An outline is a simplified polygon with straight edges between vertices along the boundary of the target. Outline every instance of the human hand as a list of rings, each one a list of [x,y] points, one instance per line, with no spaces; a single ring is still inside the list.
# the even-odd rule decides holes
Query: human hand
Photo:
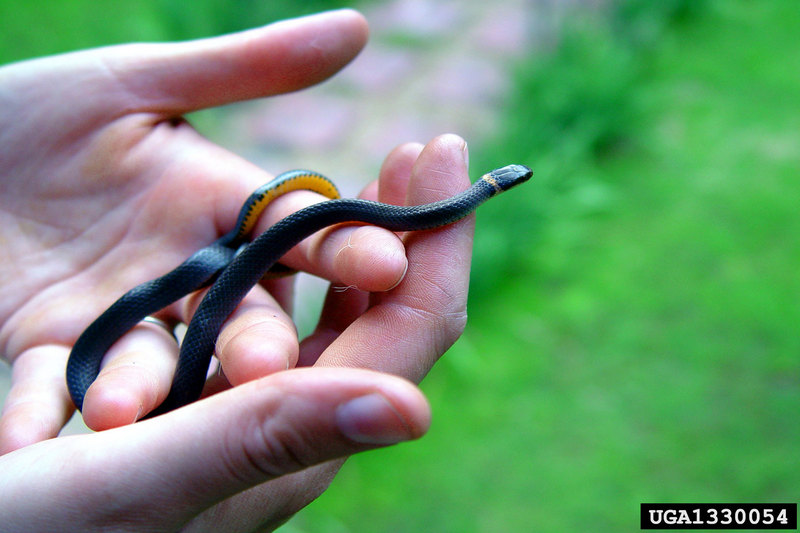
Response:
[[[3,518],[2,530],[8,533],[38,531],[179,531],[220,532],[262,531],[274,529],[323,491],[341,461],[332,459],[421,436],[429,425],[429,409],[423,396],[411,383],[385,374],[352,369],[299,369],[281,372],[229,390],[150,420],[93,434],[52,439],[0,456],[0,514]]]
[[[119,530],[249,531],[275,527],[318,495],[328,484],[342,462],[326,460],[421,435],[428,426],[428,411],[423,396],[407,383],[386,375],[330,368],[326,365],[358,365],[389,370],[419,379],[463,328],[471,228],[469,220],[435,231],[405,235],[410,270],[402,284],[392,291],[370,296],[358,291],[330,292],[318,329],[302,346],[300,363],[318,368],[281,372],[224,392],[155,419],[92,435],[53,439],[0,457],[0,471],[5,472],[0,507],[9,530],[49,529],[64,524],[85,531],[113,528]],[[381,173],[381,193],[371,187],[364,196],[390,201],[407,195],[409,203],[422,203],[449,196],[465,184],[464,143],[448,135],[436,140],[420,153],[419,145],[405,145],[391,154]],[[351,399],[366,397],[356,402],[350,422],[339,407]]]
[[[0,268],[1,314],[0,347],[14,366],[14,384],[0,421],[0,450],[7,452],[55,435],[71,412],[62,376],[70,345],[85,326],[125,289],[170,269],[198,247],[206,244],[231,226],[242,199],[265,178],[259,170],[203,140],[182,122],[168,122],[164,111],[130,112],[104,123],[95,117],[88,122],[100,125],[73,147],[69,141],[76,132],[46,143],[60,158],[37,157],[19,141],[2,160],[10,173],[0,185],[0,202],[8,260]],[[286,302],[286,291],[253,291],[220,335],[217,352],[230,383],[243,383],[292,366],[319,366],[313,373],[287,373],[297,380],[336,380],[335,366],[373,368],[420,380],[464,328],[472,226],[471,218],[440,230],[397,236],[374,227],[336,227],[311,238],[285,257],[285,263],[364,290],[330,291],[317,330],[297,348],[294,328],[280,304]],[[168,389],[177,350],[172,339],[159,329],[143,324],[114,347],[95,390],[97,428],[129,423],[146,403],[157,404]],[[450,196],[467,187],[466,146],[455,136],[443,136],[426,146],[404,145],[390,154],[381,172],[380,187],[370,186],[362,196],[391,203],[426,203]],[[322,491],[341,463],[333,462],[274,480],[231,498],[224,482],[208,504],[223,502],[198,518],[199,523],[235,521],[230,530],[248,530],[292,514]],[[42,463],[40,449],[67,465],[80,450],[105,450],[115,458],[137,456],[147,465],[152,448],[141,443],[175,438],[171,424],[147,422],[121,433],[111,432],[77,438],[55,440],[3,456],[3,468],[19,495],[42,489],[40,478],[24,481],[13,474]],[[260,221],[258,231],[317,198],[292,193],[276,201]],[[62,467],[65,475],[46,484],[62,498],[89,481],[82,470]],[[22,65],[22,71],[0,71],[0,88],[28,81],[53,68],[54,64]],[[209,424],[201,409],[235,397],[237,409],[247,409],[238,393],[227,392],[202,401],[189,411],[200,426]],[[188,320],[200,297],[194,296],[166,311],[165,318]],[[424,432],[424,410],[418,401],[406,420],[411,438]],[[84,519],[95,522],[109,516],[105,506],[119,495],[94,493],[101,503]],[[360,19],[344,12],[326,23],[325,32],[336,26],[362,27]],[[145,264],[130,261],[129,254],[144,255],[149,249],[174,252]],[[253,53],[257,35],[250,31],[248,47],[234,37],[222,38]],[[182,196],[190,177],[194,180],[190,189],[206,192],[199,199]],[[279,90],[289,90],[293,73],[282,73]],[[50,169],[58,178],[39,184],[32,178],[47,174]],[[88,508],[67,505],[64,509],[82,516]],[[185,50],[173,50],[181,61],[192,55]],[[186,478],[175,455],[177,479]],[[42,110],[31,118],[45,120],[50,113]],[[119,473],[101,460],[97,468]],[[186,504],[187,513],[200,512],[195,504]],[[214,104],[207,94],[197,106]],[[86,57],[77,57],[82,68],[89,68]],[[120,513],[116,519],[129,524],[130,517]],[[175,113],[195,108],[183,103]],[[217,48],[207,40],[204,53]],[[299,419],[295,431],[307,431]],[[152,154],[171,146],[160,158]],[[316,386],[336,392],[336,385]],[[120,446],[127,439],[139,447]],[[256,383],[282,378],[275,374]],[[88,309],[74,309],[78,300]],[[182,463],[185,468],[197,468],[198,464]],[[359,451],[349,447],[338,455]],[[22,130],[37,131],[38,123]],[[308,35],[296,27],[294,35]],[[0,125],[10,116],[0,114]]]
[[[317,330],[302,343],[299,365],[316,367],[279,372],[204,399],[151,420],[90,435],[58,438],[32,445],[0,457],[4,483],[0,489],[0,511],[9,530],[51,529],[64,523],[79,531],[118,530],[252,531],[274,528],[320,494],[332,479],[343,461],[324,461],[421,435],[429,424],[429,409],[419,391],[407,382],[384,374],[331,366],[359,366],[393,372],[418,381],[461,332],[464,325],[472,231],[471,217],[435,231],[409,233],[402,238],[409,258],[408,274],[394,290],[369,295],[359,290],[330,291]],[[455,136],[442,136],[425,147],[410,144],[399,147],[385,161],[379,183],[365,190],[364,197],[399,203],[425,203],[448,197],[467,186],[465,144]],[[225,332],[255,351],[264,341],[230,324]],[[355,398],[349,417],[338,407]]]
[[[271,179],[266,173],[202,138],[180,116],[186,112],[228,102],[294,90],[326,78],[347,63],[363,47],[367,32],[365,20],[352,11],[341,11],[282,23],[229,36],[178,44],[131,45],[99,49],[14,64],[0,70],[0,254],[0,355],[13,365],[13,386],[0,421],[0,453],[56,435],[73,410],[62,379],[70,347],[84,328],[127,289],[166,272],[232,227],[241,203],[254,188]],[[101,429],[129,423],[161,400],[170,386],[176,352],[157,327],[141,326],[110,353],[102,373],[87,397],[86,421],[92,428]],[[367,290],[384,290],[397,283],[406,265],[401,243],[391,232],[347,228],[308,240],[283,259],[288,265]],[[284,304],[289,301],[288,284],[276,283],[267,291],[253,291],[232,322],[254,334],[270,337],[270,345],[255,354],[233,336],[220,352],[227,378],[235,385],[296,364],[299,343]],[[263,217],[259,229],[319,198],[300,191],[274,201]],[[188,321],[196,301],[190,298],[166,310],[160,317],[170,321]],[[372,268],[352,268],[367,261]],[[352,248],[347,242],[371,245]]]

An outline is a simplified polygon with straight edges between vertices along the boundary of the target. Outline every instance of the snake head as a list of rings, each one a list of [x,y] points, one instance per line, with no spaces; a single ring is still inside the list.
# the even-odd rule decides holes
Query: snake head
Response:
[[[512,164],[494,170],[489,173],[488,177],[493,180],[499,190],[505,191],[530,179],[533,174],[532,170],[528,167],[523,165]]]

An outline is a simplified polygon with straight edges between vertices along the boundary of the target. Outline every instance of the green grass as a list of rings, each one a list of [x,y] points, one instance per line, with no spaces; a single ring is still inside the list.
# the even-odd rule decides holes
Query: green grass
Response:
[[[712,2],[687,14],[678,1],[668,13],[626,12],[610,22],[590,21],[580,26],[564,48],[550,57],[528,62],[518,74],[519,91],[506,118],[510,133],[492,145],[491,157],[532,163],[538,182],[482,210],[468,331],[422,385],[434,405],[434,422],[430,434],[420,442],[352,458],[330,491],[286,527],[286,531],[631,531],[638,528],[638,503],[649,501],[797,501],[800,473],[797,450],[800,445],[800,308],[799,181],[800,137],[798,20],[792,3]]]

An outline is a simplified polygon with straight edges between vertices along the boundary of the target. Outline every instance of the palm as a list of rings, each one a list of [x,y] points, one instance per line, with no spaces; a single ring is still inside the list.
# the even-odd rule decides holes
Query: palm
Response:
[[[193,151],[201,153],[204,142],[186,125],[174,126],[155,117],[141,115],[108,121],[100,131],[58,144],[60,150],[47,159],[31,158],[14,165],[15,171],[3,183],[13,194],[0,195],[4,217],[5,251],[13,260],[0,265],[3,292],[0,319],[4,324],[13,316],[37,315],[40,325],[65,339],[73,339],[93,318],[125,289],[164,272],[193,250],[213,239],[217,234],[214,198],[240,195],[244,187],[212,181],[214,175],[197,168],[198,162],[181,164],[177,154]],[[54,300],[76,302],[69,315],[60,320]],[[13,276],[21,269],[25,274],[26,284],[13,283]]]

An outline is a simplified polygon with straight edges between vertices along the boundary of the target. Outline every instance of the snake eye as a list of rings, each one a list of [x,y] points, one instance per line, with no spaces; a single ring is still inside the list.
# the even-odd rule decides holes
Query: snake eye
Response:
[[[513,187],[526,181],[532,177],[533,173],[529,167],[522,165],[513,164],[493,170],[490,174],[500,188],[505,191]]]

